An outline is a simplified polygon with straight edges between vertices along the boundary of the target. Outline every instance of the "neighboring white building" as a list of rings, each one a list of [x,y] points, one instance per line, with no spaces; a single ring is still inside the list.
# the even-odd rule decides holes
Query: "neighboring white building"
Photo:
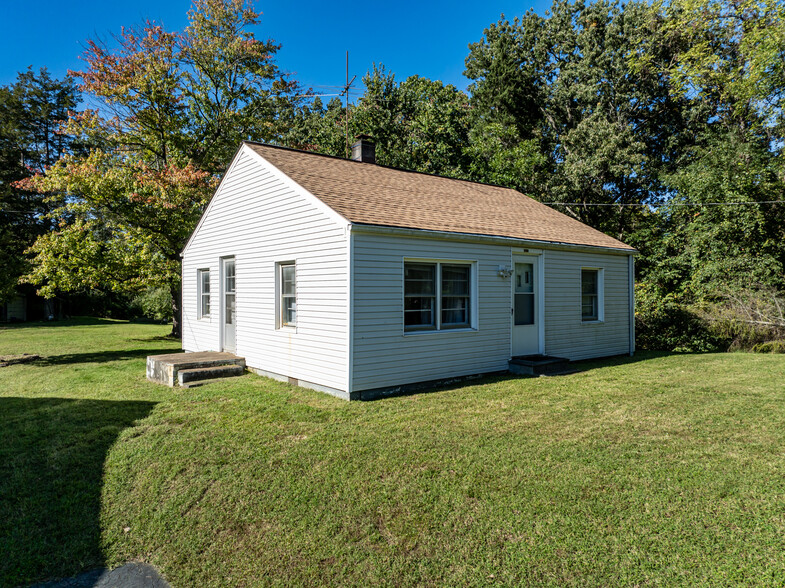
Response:
[[[230,351],[244,357],[250,370],[353,400],[414,383],[506,370],[512,356],[545,354],[573,360],[634,353],[633,248],[510,189],[389,168],[367,163],[248,142],[242,145],[183,252],[183,348],[187,351]]]
[[[23,322],[27,320],[27,298],[18,294],[6,302],[0,304],[0,322]]]

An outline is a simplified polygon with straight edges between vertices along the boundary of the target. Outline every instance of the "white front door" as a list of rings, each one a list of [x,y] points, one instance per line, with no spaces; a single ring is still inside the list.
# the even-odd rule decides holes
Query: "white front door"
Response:
[[[514,271],[512,277],[512,356],[534,355],[540,353],[540,290],[539,259],[535,257],[513,256]]]
[[[222,342],[223,340],[222,351],[235,353],[236,349],[235,337],[236,331],[235,290],[236,290],[235,267],[235,262],[234,258],[227,258],[222,260],[222,276],[223,294],[221,298],[221,312],[223,333]]]

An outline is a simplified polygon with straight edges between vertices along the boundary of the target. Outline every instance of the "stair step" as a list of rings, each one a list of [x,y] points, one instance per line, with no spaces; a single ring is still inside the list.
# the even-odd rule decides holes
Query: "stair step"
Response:
[[[234,364],[245,368],[245,359],[234,354],[225,352],[183,352],[176,353],[148,356],[146,370],[147,379],[156,382],[172,387],[178,385],[178,371],[199,368],[222,366]]]
[[[568,359],[554,356],[533,355],[529,356],[519,356],[511,358],[508,364],[509,369],[512,373],[529,375],[550,375],[567,373],[571,373]]]
[[[221,377],[219,378],[213,378],[186,382],[180,385],[181,388],[189,389],[206,385],[214,383],[220,383],[226,380],[226,377]]]
[[[219,365],[206,367],[182,369],[178,370],[177,375],[178,381],[181,386],[190,383],[203,380],[240,376],[244,374],[244,367],[240,365],[232,364]]]

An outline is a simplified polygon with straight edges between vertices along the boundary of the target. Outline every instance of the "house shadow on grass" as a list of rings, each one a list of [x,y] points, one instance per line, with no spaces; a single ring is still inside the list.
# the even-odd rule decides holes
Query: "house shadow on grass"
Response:
[[[43,367],[55,365],[60,365],[86,363],[101,363],[113,361],[130,360],[155,355],[174,353],[179,351],[179,349],[166,348],[154,349],[128,349],[68,354],[46,356],[32,362],[31,364]]]
[[[364,401],[373,402],[391,398],[457,390],[468,386],[489,384],[490,383],[541,377],[557,377],[590,371],[595,369],[626,365],[676,355],[674,352],[654,351],[637,352],[634,356],[623,355],[571,362],[566,366],[565,372],[542,375],[515,374],[508,372],[499,372],[436,380],[400,386],[379,392],[374,390],[368,397],[360,397]]]
[[[632,356],[627,354],[575,361],[568,365],[577,372],[588,371],[594,369],[622,365],[629,365],[641,362],[677,355],[687,355],[687,353],[679,353],[668,351],[638,351]]]
[[[0,586],[17,586],[49,578],[66,577],[103,564],[100,541],[100,506],[104,463],[107,453],[121,432],[149,414],[156,403],[140,401],[106,401],[56,398],[34,399],[0,397],[0,555]]]

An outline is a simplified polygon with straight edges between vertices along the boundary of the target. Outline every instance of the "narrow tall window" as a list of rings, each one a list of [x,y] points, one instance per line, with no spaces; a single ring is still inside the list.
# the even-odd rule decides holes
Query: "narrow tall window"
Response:
[[[296,285],[295,263],[286,263],[280,265],[280,312],[281,310],[280,322],[281,326],[296,326],[297,320]]]
[[[441,328],[453,328],[468,327],[470,323],[470,265],[451,265],[441,264]]]
[[[198,290],[199,318],[210,316],[210,274],[209,269],[200,269],[198,272]]]
[[[404,270],[404,326],[406,330],[434,329],[436,325],[436,264],[406,263]]]
[[[600,271],[597,269],[581,269],[581,313],[582,321],[596,321],[600,320]]]

